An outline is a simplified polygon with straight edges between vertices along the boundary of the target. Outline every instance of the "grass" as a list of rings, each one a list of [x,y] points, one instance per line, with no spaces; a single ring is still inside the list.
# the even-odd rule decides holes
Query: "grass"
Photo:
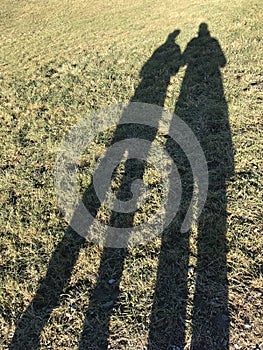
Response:
[[[9,347],[22,314],[26,311],[27,317],[12,345],[14,349],[78,349],[80,339],[91,344],[91,349],[104,349],[107,344],[112,349],[145,349],[151,338],[151,349],[169,349],[184,343],[178,334],[185,334],[185,349],[191,349],[191,337],[195,339],[194,349],[255,349],[263,344],[262,303],[263,284],[262,265],[262,129],[262,18],[259,1],[177,1],[136,0],[132,2],[94,0],[92,4],[80,0],[20,1],[3,0],[1,4],[1,54],[0,58],[1,138],[0,182],[1,204],[0,218],[1,236],[0,325],[1,333],[0,342],[2,350]],[[201,22],[208,23],[211,35],[218,40],[227,60],[222,72],[234,153],[234,172],[227,179],[226,198],[221,198],[215,187],[210,189],[207,206],[198,227],[193,227],[190,237],[178,233],[176,225],[169,230],[163,241],[159,238],[127,251],[103,250],[95,245],[83,242],[68,228],[59,211],[53,184],[53,167],[61,140],[72,125],[89,113],[106,106],[130,101],[140,81],[141,68],[157,48],[165,42],[168,34],[176,29],[181,29],[177,42],[183,51],[196,33]],[[181,86],[186,69],[182,67],[171,80],[165,102],[165,108],[183,114],[185,109],[178,104]],[[85,154],[83,169],[87,171],[82,183],[87,185],[97,158],[106,148],[110,135],[105,135]],[[229,344],[223,344],[219,338],[220,330],[213,323],[213,313],[227,307],[227,292],[230,319]],[[209,236],[213,231],[223,233],[226,224],[228,293],[224,284],[224,246]],[[177,245],[170,245],[172,239],[168,234],[177,233]],[[213,157],[208,146],[210,139],[204,139],[208,157]],[[119,298],[113,309],[104,304],[115,299]],[[174,320],[175,315],[185,315],[186,320]],[[219,143],[216,153],[223,156],[223,150]],[[210,257],[222,250],[218,260]],[[87,310],[85,334],[81,336]],[[112,278],[118,281],[111,286],[107,281]],[[220,174],[216,175],[211,175],[220,182]],[[37,293],[35,304],[30,304]],[[214,214],[221,208],[223,214]],[[200,249],[204,254],[200,261]]]

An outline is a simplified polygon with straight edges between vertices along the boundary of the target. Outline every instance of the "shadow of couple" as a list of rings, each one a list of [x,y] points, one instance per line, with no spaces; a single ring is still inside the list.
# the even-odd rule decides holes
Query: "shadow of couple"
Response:
[[[170,34],[164,44],[160,46],[143,66],[140,74],[141,80],[130,102],[141,102],[164,107],[168,87],[172,77],[177,74],[181,66],[186,66],[185,74],[181,85],[179,97],[175,105],[174,114],[179,116],[192,129],[202,148],[208,165],[209,181],[206,204],[198,220],[196,231],[196,251],[191,250],[190,240],[193,233],[191,229],[184,233],[180,232],[179,224],[185,213],[193,192],[193,176],[188,162],[182,150],[168,137],[165,146],[176,162],[181,177],[184,196],[180,209],[174,220],[163,233],[161,247],[158,255],[158,268],[156,282],[149,323],[148,350],[177,349],[184,349],[186,345],[195,350],[216,349],[229,349],[229,339],[228,288],[226,256],[226,228],[227,182],[234,171],[233,160],[233,152],[227,107],[220,68],[225,66],[226,60],[218,41],[210,35],[207,24],[203,23],[199,27],[198,35],[189,42],[183,54],[175,40],[181,31],[176,30]],[[60,298],[70,278],[80,250],[85,244],[84,238],[80,237],[69,227],[53,254],[45,277],[41,282],[32,301],[18,322],[11,344],[9,349],[38,349],[40,345],[40,335],[53,309],[59,305]],[[129,249],[123,248],[113,248],[105,247],[102,253],[96,286],[91,293],[85,322],[79,343],[79,349],[108,349],[109,323],[120,296],[119,286]],[[146,138],[152,142],[156,136],[158,125],[145,135],[145,130],[141,127],[134,129],[128,124],[123,124],[116,127],[113,138],[112,144],[123,139],[133,137]],[[129,174],[132,168],[135,175],[124,181],[117,196],[125,200],[125,196],[129,195],[131,182],[136,178],[142,178],[145,168],[145,163],[130,160],[125,163],[125,174]],[[100,203],[92,185],[85,192],[83,200],[87,208],[92,208],[95,217],[100,207]],[[189,300],[189,261],[195,259],[193,299]],[[112,212],[111,223],[125,221],[125,225],[132,225],[134,218],[134,212],[124,217]],[[187,324],[191,323],[191,339],[186,339]],[[109,286],[108,279],[114,279],[115,283]],[[110,302],[105,309],[105,297]],[[187,309],[191,303],[191,312]]]

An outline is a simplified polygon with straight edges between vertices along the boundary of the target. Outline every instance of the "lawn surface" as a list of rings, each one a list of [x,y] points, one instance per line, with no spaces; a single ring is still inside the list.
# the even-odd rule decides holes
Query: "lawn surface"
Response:
[[[0,349],[151,349],[250,349],[263,349],[263,298],[262,151],[262,102],[263,96],[262,55],[262,8],[259,1],[152,0],[116,1],[50,0],[45,2],[36,0],[2,0],[0,11],[1,50],[0,55],[0,151],[0,206],[1,248],[0,309]],[[199,85],[204,96],[204,85],[200,84],[198,73],[190,73],[184,65],[170,79],[163,107],[186,119],[199,138],[208,160],[210,183],[207,204],[198,224],[185,234],[180,233],[176,222],[162,237],[128,250],[103,249],[83,240],[70,229],[60,213],[53,184],[53,168],[62,139],[71,126],[89,113],[104,107],[133,100],[135,95],[143,102],[162,104],[158,99],[158,87],[152,85],[149,91],[140,90],[140,71],[147,61],[151,64],[154,51],[165,43],[168,35],[176,29],[181,30],[176,39],[182,53],[197,34],[200,23],[206,23],[211,34],[217,41],[227,62],[221,69],[223,88],[220,75],[205,88],[207,100],[199,102],[195,87]],[[96,161],[109,146],[111,134],[104,134],[88,149],[81,168],[80,187],[83,191],[89,184]],[[200,129],[198,107],[204,117],[210,112],[216,117],[206,138]],[[110,219],[101,208],[97,213],[102,221]],[[159,204],[157,192],[153,190],[155,205]],[[149,178],[153,180],[154,170],[148,169]],[[204,65],[201,76],[209,75]],[[161,144],[163,135],[157,135]]]

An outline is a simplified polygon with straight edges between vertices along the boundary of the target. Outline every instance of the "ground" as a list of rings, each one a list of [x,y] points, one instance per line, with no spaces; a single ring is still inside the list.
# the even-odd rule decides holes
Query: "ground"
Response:
[[[129,2],[120,0],[112,1],[52,0],[45,2],[34,0],[2,0],[0,12],[1,22],[0,88],[1,148],[0,172],[1,234],[0,324],[2,349],[106,349],[182,349],[258,349],[263,346],[262,301],[263,286],[262,259],[262,101],[263,82],[262,73],[262,13],[259,1],[220,1],[136,0]],[[224,131],[221,125],[212,124],[214,140],[219,140],[219,134],[232,145],[227,148],[232,158],[231,171],[225,171],[223,178],[216,170],[218,159],[209,163],[209,171],[215,181],[209,189],[207,205],[199,223],[187,234],[181,234],[175,224],[164,236],[129,250],[106,250],[82,239],[69,228],[59,209],[53,184],[53,168],[61,142],[69,128],[84,116],[101,108],[132,100],[141,82],[140,72],[144,65],[175,29],[181,30],[176,39],[182,53],[197,34],[200,23],[206,23],[212,37],[218,41],[227,63],[221,68],[224,96],[220,100],[228,130]],[[191,108],[197,108],[194,99],[188,103],[183,92],[191,87],[191,80],[186,81],[187,66],[181,65],[177,74],[171,76],[163,108],[182,115]],[[96,160],[107,149],[112,133],[100,136],[87,151],[80,169],[80,189],[89,185]],[[202,138],[201,143],[208,158],[213,156],[208,139]],[[158,91],[153,87],[141,99],[151,97],[152,104]],[[225,156],[224,147],[219,144],[215,151],[218,158]],[[101,220],[107,220],[107,213],[100,209]],[[172,244],[171,233],[176,233],[176,245]],[[154,170],[148,169],[149,178],[153,178]],[[165,142],[164,135],[158,135],[161,144]],[[213,237],[213,232],[221,232],[217,240]],[[158,205],[158,192],[153,192],[154,197]],[[196,131],[198,127],[195,120],[191,126]],[[214,92],[217,100],[219,88]],[[224,182],[218,189],[220,178]]]

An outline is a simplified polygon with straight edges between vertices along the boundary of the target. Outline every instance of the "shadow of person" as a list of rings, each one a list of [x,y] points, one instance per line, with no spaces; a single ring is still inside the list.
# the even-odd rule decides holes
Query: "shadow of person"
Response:
[[[41,282],[32,301],[18,322],[9,349],[38,349],[40,345],[40,334],[52,312],[60,303],[60,296],[66,288],[70,278],[80,250],[85,244],[85,240],[69,227],[62,239],[57,246],[50,260],[46,276]],[[128,252],[126,248],[104,248],[101,259],[98,275],[97,283],[89,298],[89,306],[79,344],[79,349],[108,349],[109,323],[113,308],[117,301],[119,294],[119,284],[123,269],[124,260]],[[141,80],[130,102],[142,102],[157,105],[163,107],[170,78],[178,72],[180,63],[180,49],[175,40],[180,31],[175,29],[168,37],[165,43],[158,48],[144,65],[140,73]],[[150,131],[139,126],[135,128],[128,124],[117,125],[111,144],[126,138],[136,137],[154,140],[158,126],[158,121]],[[125,173],[130,173],[133,168],[133,174],[125,179],[121,185],[118,194],[119,198],[125,199],[131,195],[130,186],[134,178],[142,178],[145,165],[139,162],[132,163],[129,159],[125,165]],[[91,184],[86,190],[83,196],[83,201],[88,209],[92,209],[94,219],[101,205]],[[122,216],[112,212],[110,224],[117,223],[118,227],[132,225],[134,213]],[[73,215],[71,224],[78,220],[77,213]],[[110,278],[116,282],[112,285],[107,284]],[[122,117],[122,122],[126,120],[125,112]],[[137,169],[134,174],[134,168]]]
[[[120,292],[119,286],[124,266],[125,259],[128,253],[128,249],[122,248],[113,248],[107,247],[103,249],[98,275],[97,284],[89,300],[89,307],[86,314],[86,319],[79,346],[79,350],[94,349],[108,349],[109,325],[110,318],[114,309],[118,302]],[[174,30],[168,37],[165,43],[158,48],[144,65],[140,73],[141,81],[135,91],[134,95],[130,101],[133,102],[142,102],[163,107],[171,77],[179,71],[181,51],[175,40],[179,33],[179,30]],[[158,120],[163,115],[160,114],[151,128],[137,124],[135,129],[133,124],[126,124],[118,125],[115,131],[112,144],[124,139],[128,138],[146,139],[152,142],[154,141],[158,128]],[[145,168],[145,162],[133,159],[128,159],[125,163],[124,176],[118,192],[117,197],[125,201],[132,198],[131,185],[137,178],[142,179]],[[128,214],[112,212],[110,222],[112,226],[119,227],[133,227],[135,211]],[[129,105],[123,114],[120,122],[124,123],[129,112]],[[90,195],[83,196],[86,198],[86,205],[88,208]],[[114,284],[109,285],[108,280],[114,280]],[[129,148],[122,152],[129,152]],[[125,245],[128,246],[129,237]],[[148,148],[145,152],[149,152]],[[92,331],[96,328],[96,332]]]
[[[225,97],[220,68],[225,66],[226,60],[218,41],[210,36],[207,24],[203,23],[199,27],[198,36],[190,41],[182,55],[182,65],[187,65],[179,96],[175,109],[175,114],[185,121],[195,134],[205,154],[209,172],[209,183],[207,199],[205,206],[197,224],[197,231],[193,227],[188,233],[180,233],[177,223],[170,227],[170,233],[164,233],[160,255],[155,294],[150,327],[148,349],[154,350],[169,349],[184,349],[185,345],[191,343],[190,348],[195,350],[216,349],[228,349],[229,337],[228,292],[226,257],[226,231],[227,181],[234,172],[233,157],[233,149],[228,118],[228,109]],[[193,191],[190,185],[191,172],[187,163],[181,180],[186,183],[183,206],[188,203]],[[180,154],[176,156],[179,168],[185,160]],[[168,142],[166,147],[171,149],[172,145]],[[192,299],[190,295],[193,288]],[[186,326],[191,323],[191,327]]]

